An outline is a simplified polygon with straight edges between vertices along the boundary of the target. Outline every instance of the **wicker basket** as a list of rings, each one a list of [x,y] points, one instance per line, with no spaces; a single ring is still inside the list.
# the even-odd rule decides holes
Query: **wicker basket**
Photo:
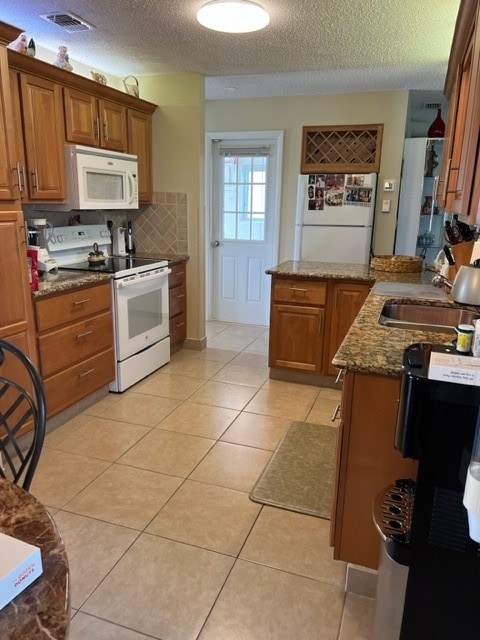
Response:
[[[371,267],[376,270],[389,272],[410,273],[421,272],[423,264],[423,258],[419,256],[391,255],[384,255],[372,258],[371,263]]]

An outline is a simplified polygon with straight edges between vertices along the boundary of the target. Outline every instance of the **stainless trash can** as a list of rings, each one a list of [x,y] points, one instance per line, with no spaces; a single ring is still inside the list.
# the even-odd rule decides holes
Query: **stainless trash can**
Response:
[[[372,640],[399,640],[402,622],[411,550],[408,546],[415,487],[415,483],[410,480],[398,480],[395,484],[384,489],[377,497],[373,506],[373,517],[375,525],[382,538],[377,583]]]

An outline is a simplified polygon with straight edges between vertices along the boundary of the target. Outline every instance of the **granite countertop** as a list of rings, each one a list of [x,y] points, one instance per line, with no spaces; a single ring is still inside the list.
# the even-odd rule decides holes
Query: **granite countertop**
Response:
[[[45,507],[29,493],[5,479],[0,478],[0,531],[6,534],[40,548],[43,568],[43,574],[0,611],[0,637],[5,640],[44,640],[48,638],[61,640],[68,637],[70,614],[69,569],[65,545],[52,518]]]
[[[190,257],[188,254],[165,253],[143,252],[138,252],[134,254],[136,257],[143,258],[163,260],[167,260],[171,264],[176,264],[182,262],[188,261]]]
[[[383,326],[378,323],[379,316],[386,300],[409,301],[429,305],[439,305],[452,304],[443,290],[430,285],[433,273],[429,271],[410,273],[382,272],[362,265],[300,261],[287,261],[267,270],[268,274],[280,276],[318,279],[355,280],[375,283],[363,306],[332,361],[335,366],[362,372],[393,376],[400,376],[403,353],[406,346],[415,342],[451,343],[453,334],[401,329]]]
[[[59,271],[56,275],[52,276],[48,279],[42,279],[39,285],[39,290],[32,292],[33,299],[37,299],[47,295],[62,293],[74,288],[92,284],[96,284],[111,280],[111,274],[98,272],[74,271]]]
[[[101,272],[73,271],[66,271],[60,270],[57,274],[46,278],[45,275],[40,282],[38,291],[32,292],[32,296],[36,299],[48,295],[62,293],[74,288],[92,284],[97,284],[103,281],[111,280],[112,274]],[[190,260],[188,254],[166,254],[136,253],[136,257],[163,260],[167,260],[171,265]]]

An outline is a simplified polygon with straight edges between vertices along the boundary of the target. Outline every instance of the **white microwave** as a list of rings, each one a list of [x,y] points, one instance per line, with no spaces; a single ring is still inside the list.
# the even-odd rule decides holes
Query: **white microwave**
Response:
[[[78,145],[66,144],[65,149],[65,163],[67,194],[67,201],[62,203],[54,203],[35,206],[36,209],[69,211],[74,210],[93,210],[138,209],[138,167],[137,156],[113,151]]]

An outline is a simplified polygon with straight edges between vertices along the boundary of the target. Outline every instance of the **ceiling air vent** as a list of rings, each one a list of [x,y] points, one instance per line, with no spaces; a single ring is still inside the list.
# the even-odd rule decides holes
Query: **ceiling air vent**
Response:
[[[53,13],[42,15],[41,17],[46,20],[53,23],[62,28],[69,33],[77,33],[94,29],[94,27],[76,16],[65,12],[59,12],[57,13]]]
[[[440,103],[424,103],[423,106],[424,109],[437,109],[442,108],[442,104]]]

